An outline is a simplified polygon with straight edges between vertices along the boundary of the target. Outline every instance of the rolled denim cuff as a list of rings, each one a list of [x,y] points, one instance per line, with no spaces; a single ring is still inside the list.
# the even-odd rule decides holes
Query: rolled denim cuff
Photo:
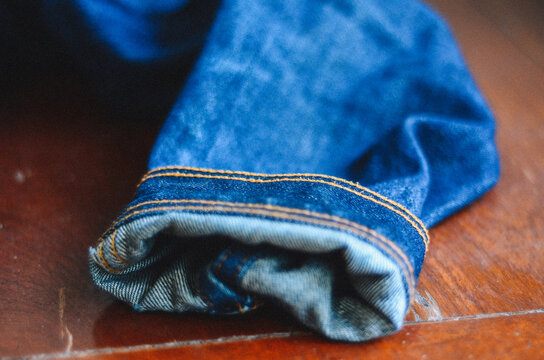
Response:
[[[90,252],[91,274],[97,285],[139,310],[200,311],[215,313],[239,313],[253,309],[265,302],[280,304],[307,326],[333,339],[352,341],[366,340],[394,332],[401,327],[412,297],[429,240],[427,231],[421,221],[401,205],[358,184],[332,176],[312,174],[261,174],[235,171],[202,169],[183,167],[167,167],[152,170],[142,179],[135,198]]]

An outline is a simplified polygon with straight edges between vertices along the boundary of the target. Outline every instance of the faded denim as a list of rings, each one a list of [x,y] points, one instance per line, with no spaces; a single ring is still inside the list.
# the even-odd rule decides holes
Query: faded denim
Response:
[[[98,286],[139,310],[196,311],[231,314],[249,311],[265,303],[279,304],[308,327],[332,339],[363,341],[399,330],[410,304],[429,243],[428,228],[479,197],[497,181],[499,170],[492,115],[476,87],[444,22],[426,6],[412,0],[350,1],[225,0],[208,8],[184,1],[132,2],[125,0],[75,0],[71,2],[51,2],[43,9],[53,18],[74,13],[80,21],[55,20],[56,30],[84,67],[96,72],[98,82],[106,76],[94,59],[85,57],[86,42],[76,40],[93,38],[108,64],[136,64],[158,74],[198,49],[198,57],[160,133],[149,160],[149,171],[143,178],[134,199],[90,251],[90,273]],[[137,89],[152,110],[153,99],[171,95],[164,87]],[[189,27],[186,18],[206,14]],[[104,83],[116,87],[115,76]]]

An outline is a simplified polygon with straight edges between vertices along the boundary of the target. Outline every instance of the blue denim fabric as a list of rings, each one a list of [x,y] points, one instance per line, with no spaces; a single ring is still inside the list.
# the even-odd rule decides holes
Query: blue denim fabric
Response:
[[[109,79],[104,86],[122,87],[125,76],[142,67],[150,74],[158,74],[190,56],[195,47],[201,47],[197,60],[166,121],[150,156],[149,171],[143,178],[134,199],[90,251],[90,273],[98,286],[139,310],[202,311],[213,313],[241,313],[265,303],[279,304],[307,326],[331,338],[358,342],[398,331],[409,307],[429,242],[427,229],[483,194],[497,181],[499,169],[494,139],[494,123],[489,110],[473,82],[444,22],[432,11],[417,1],[226,0],[197,6],[185,1],[133,2],[122,0],[75,0],[71,2],[51,2],[45,7],[76,58],[100,79],[111,76],[96,64],[103,59],[114,68],[128,67],[127,72]],[[172,95],[161,85],[138,89],[147,108],[153,109],[153,99]],[[98,57],[85,56],[89,45],[80,39],[94,39]],[[53,19],[75,13],[78,21]],[[126,97],[112,98],[122,104]]]

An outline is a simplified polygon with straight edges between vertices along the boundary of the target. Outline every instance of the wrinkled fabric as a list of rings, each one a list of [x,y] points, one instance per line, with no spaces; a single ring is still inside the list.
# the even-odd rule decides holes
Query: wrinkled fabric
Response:
[[[332,339],[363,341],[399,330],[411,301],[429,242],[428,228],[482,195],[497,181],[499,170],[492,115],[475,85],[444,21],[422,3],[410,0],[373,1],[271,1],[226,0],[219,2],[162,1],[148,2],[75,0],[71,2],[47,2],[43,12],[51,15],[51,26],[84,69],[96,75],[94,84],[109,89],[103,95],[120,106],[132,106],[127,101],[142,101],[137,105],[152,110],[163,99],[178,95],[150,155],[149,167],[134,198],[89,254],[91,274],[96,285],[139,310],[196,311],[227,314],[246,312],[265,304],[280,305],[306,326]],[[196,58],[184,87],[174,92],[168,84],[153,83],[135,90],[136,96],[124,94],[124,80],[143,68],[149,76],[171,73],[174,85],[184,75],[175,71],[176,65]],[[104,73],[103,62],[107,69],[125,69],[117,73]]]

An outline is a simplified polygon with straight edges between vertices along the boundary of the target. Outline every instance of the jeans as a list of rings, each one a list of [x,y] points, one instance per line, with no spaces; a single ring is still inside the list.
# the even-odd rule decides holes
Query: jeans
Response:
[[[475,85],[445,23],[433,11],[415,0],[318,1],[314,0],[228,0],[196,4],[185,1],[74,0],[45,2],[44,10],[54,32],[82,67],[95,74],[96,84],[110,90],[103,93],[121,107],[143,107],[152,112],[160,98],[177,97],[150,155],[149,166],[133,199],[88,255],[91,274],[96,285],[139,310],[194,311],[225,314],[245,313],[267,303],[279,304],[306,326],[334,340],[363,341],[399,330],[410,304],[430,241],[427,229],[482,195],[497,182],[499,171],[492,115]],[[193,54],[198,54],[183,89],[174,91],[163,84],[152,83],[136,90],[132,98],[120,94],[124,81],[142,69],[149,75],[172,72],[172,80],[182,76],[173,69]],[[105,73],[103,66],[120,72]]]

